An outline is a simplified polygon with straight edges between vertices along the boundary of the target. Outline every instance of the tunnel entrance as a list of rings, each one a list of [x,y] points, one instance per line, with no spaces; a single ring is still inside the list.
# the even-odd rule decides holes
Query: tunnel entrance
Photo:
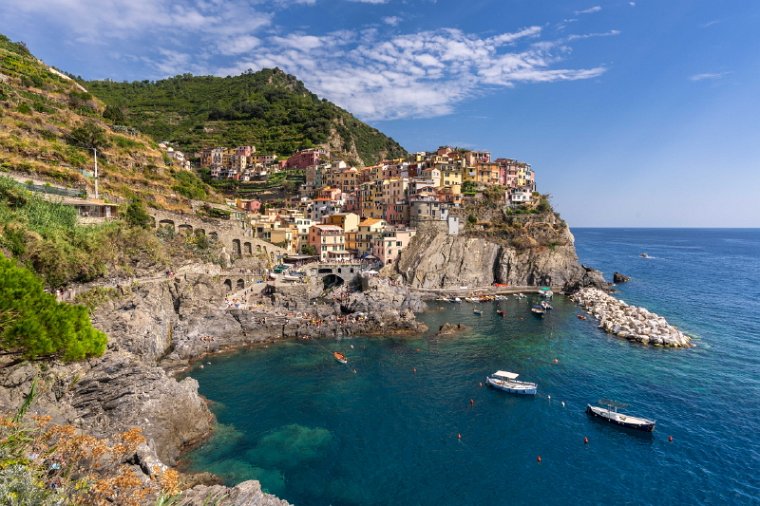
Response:
[[[325,290],[330,290],[344,285],[344,281],[341,277],[334,274],[330,274],[323,277],[323,284]]]

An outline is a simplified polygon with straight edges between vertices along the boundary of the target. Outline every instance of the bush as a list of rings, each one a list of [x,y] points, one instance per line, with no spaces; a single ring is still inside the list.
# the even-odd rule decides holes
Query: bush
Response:
[[[176,192],[188,198],[198,200],[205,200],[207,197],[206,186],[201,179],[192,172],[184,171],[180,171],[173,176],[178,183],[171,188]]]
[[[100,356],[105,350],[107,337],[92,326],[87,308],[77,305],[70,305],[57,302],[54,296],[44,291],[41,281],[29,270],[19,266],[11,259],[0,255],[0,346],[6,352],[18,355],[26,359],[34,359],[42,357],[56,357],[68,361],[80,360],[92,356]]]
[[[151,217],[147,212],[144,204],[142,200],[135,198],[133,198],[130,202],[125,211],[125,219],[129,226],[146,229],[151,227],[152,223]]]
[[[89,121],[82,126],[75,128],[67,137],[67,142],[74,146],[90,149],[94,148],[99,149],[109,145],[108,139],[105,130],[92,121]]]

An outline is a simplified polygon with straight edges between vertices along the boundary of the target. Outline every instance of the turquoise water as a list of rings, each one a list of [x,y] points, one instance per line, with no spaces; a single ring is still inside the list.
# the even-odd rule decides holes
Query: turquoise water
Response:
[[[230,484],[255,477],[266,489],[298,505],[423,505],[588,504],[613,501],[625,504],[758,504],[760,488],[760,230],[624,230],[574,229],[580,258],[610,274],[616,269],[634,278],[620,289],[619,298],[647,306],[698,338],[694,350],[647,349],[603,334],[593,322],[575,319],[578,309],[568,299],[555,298],[554,309],[543,322],[529,315],[530,299],[478,304],[484,316],[473,315],[474,304],[437,304],[421,317],[434,329],[446,321],[468,326],[459,337],[442,339],[357,339],[327,342],[288,342],[210,360],[210,365],[192,371],[221,424],[214,439],[187,457],[188,468],[218,473]],[[654,435],[624,431],[592,420],[584,413],[585,404],[606,396],[631,404],[631,412],[658,420]],[[516,397],[479,386],[485,375],[497,369],[513,370],[540,384],[537,398]],[[333,350],[343,351],[351,360],[346,367],[331,358]],[[508,314],[502,319],[494,312],[501,307]],[[645,251],[654,258],[644,260],[638,254]]]

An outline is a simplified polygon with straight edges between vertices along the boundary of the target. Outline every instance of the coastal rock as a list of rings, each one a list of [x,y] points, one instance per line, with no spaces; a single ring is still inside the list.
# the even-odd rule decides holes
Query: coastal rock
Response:
[[[249,480],[230,488],[219,485],[210,486],[200,485],[182,493],[175,504],[179,506],[203,506],[211,504],[218,506],[290,506],[288,502],[262,491],[259,481]]]
[[[127,352],[109,353],[95,362],[91,370],[74,385],[70,392],[70,403],[76,411],[81,425],[92,433],[103,437],[139,426],[161,460],[169,464],[174,464],[181,451],[203,438],[212,429],[212,417],[208,408],[197,392],[198,384],[193,378],[187,378],[178,382],[159,367],[146,365]]]
[[[671,325],[662,317],[643,308],[632,306],[613,297],[600,289],[589,287],[580,290],[572,295],[571,299],[583,307],[593,316],[599,320],[599,326],[606,332],[631,341],[647,345],[671,347],[692,347],[690,337]]]
[[[396,268],[406,283],[416,289],[445,289],[465,287],[471,289],[489,287],[496,283],[518,286],[530,286],[549,285],[571,292],[586,286],[607,286],[600,273],[579,264],[574,246],[574,238],[564,223],[536,223],[524,233],[534,241],[521,241],[505,236],[500,237],[490,234],[449,235],[444,227],[433,224],[422,226],[408,247],[403,250]]]
[[[629,281],[630,277],[623,274],[619,272],[615,272],[613,275],[613,282],[617,284],[625,283]]]

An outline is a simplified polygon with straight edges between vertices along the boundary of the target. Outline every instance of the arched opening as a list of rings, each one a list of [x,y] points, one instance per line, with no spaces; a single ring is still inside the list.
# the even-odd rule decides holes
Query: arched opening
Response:
[[[189,235],[192,233],[193,229],[192,225],[186,224],[180,224],[178,227],[179,232],[185,234],[185,235]]]
[[[252,254],[252,246],[250,242],[245,242],[244,245],[244,251],[246,256],[251,256]]]
[[[195,234],[200,237],[206,236],[205,229],[198,228],[196,229],[195,230]]]
[[[240,257],[242,256],[241,251],[241,243],[239,239],[234,239],[232,242],[232,247],[233,255],[236,257]]]
[[[330,274],[323,277],[323,284],[325,290],[330,290],[342,286],[344,282],[343,278],[334,274]]]
[[[342,273],[342,269],[340,268],[338,268],[337,271],[339,274]]]
[[[210,240],[214,241],[218,241],[218,233],[214,231],[213,231],[209,233],[209,236]]]
[[[274,252],[272,252],[268,255],[270,255],[270,260],[274,262],[275,260],[275,256]]]
[[[173,232],[175,229],[175,224],[173,220],[168,219],[164,219],[159,221],[159,227],[170,228]]]
[[[224,286],[226,287],[226,291],[228,292],[232,290],[232,282],[230,279],[226,279],[224,282]]]
[[[241,290],[245,288],[245,283],[243,279],[238,279],[236,284],[236,288],[239,290]]]
[[[256,252],[257,254],[261,253],[262,249],[261,245],[260,244],[256,244]]]

